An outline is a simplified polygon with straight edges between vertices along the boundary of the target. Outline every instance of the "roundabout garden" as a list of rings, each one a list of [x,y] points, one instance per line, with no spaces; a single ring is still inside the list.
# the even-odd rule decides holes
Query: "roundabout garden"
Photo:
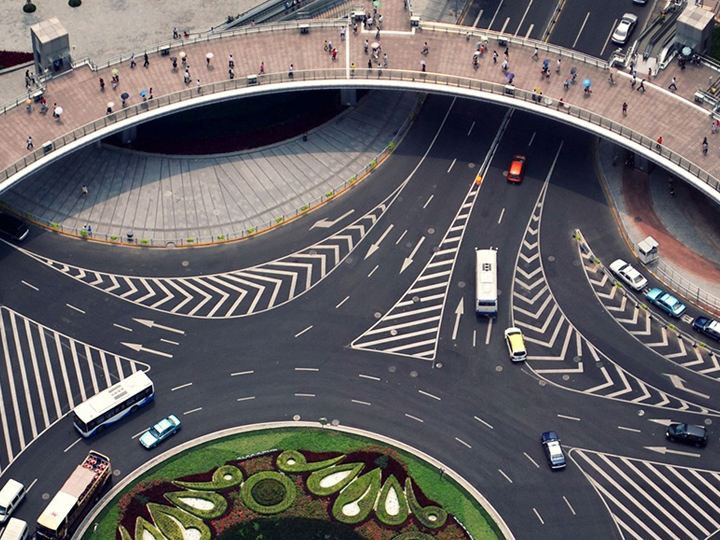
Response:
[[[182,450],[116,488],[105,505],[93,518],[83,540],[115,538],[119,540],[222,540],[245,539],[280,540],[290,538],[297,540],[487,540],[505,538],[477,499],[436,466],[407,451],[351,433],[330,429],[304,427],[268,429],[231,435]]]

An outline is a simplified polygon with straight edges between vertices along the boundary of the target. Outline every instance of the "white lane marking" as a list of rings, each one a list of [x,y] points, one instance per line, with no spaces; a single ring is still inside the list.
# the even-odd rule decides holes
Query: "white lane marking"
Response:
[[[298,333],[294,336],[296,338],[302,335],[308,331],[313,328],[313,325],[310,325],[310,326]]]
[[[510,483],[513,483],[512,479],[500,469],[498,469],[498,470],[503,477]]]
[[[507,17],[500,31],[500,33],[505,33],[507,27],[510,21],[510,17]]]
[[[82,314],[85,314],[86,312],[70,304],[66,303],[66,306]]]
[[[296,371],[300,371],[317,372],[319,371],[319,368],[309,368],[301,367],[297,367],[293,369]]]
[[[588,19],[590,15],[590,12],[587,12],[586,16],[575,39],[571,48],[574,50],[580,37],[583,31]]]
[[[468,137],[471,133],[474,127],[476,122],[474,121],[473,121],[469,130],[467,134]],[[482,14],[482,10],[480,10],[480,14]]]
[[[533,508],[533,510],[539,520],[542,525],[546,524],[545,523],[544,521],[537,510],[538,509]]]
[[[134,331],[131,328],[120,325],[116,323],[114,323],[113,326],[130,332]]]
[[[425,238],[423,235],[416,244],[409,256],[404,259],[400,272],[401,273],[413,262],[413,258],[424,242]]]
[[[474,416],[474,419],[479,422],[483,424],[489,428],[490,429],[494,429],[494,427],[492,425],[478,417],[479,416]]]
[[[407,232],[407,230],[405,230],[400,236],[396,242],[396,244],[397,246],[404,237]]]
[[[568,416],[560,414],[557,414],[557,417],[570,420],[576,421],[580,421],[580,418],[576,417]]]
[[[367,406],[371,406],[371,403],[369,402],[358,400],[352,399],[351,402],[357,404],[359,404]]]
[[[171,392],[185,388],[193,385],[193,383],[191,382],[173,388],[172,387]]]
[[[36,483],[38,480],[36,477],[26,489],[26,494],[29,492]]]
[[[80,437],[66,448],[64,451],[64,453],[66,453],[83,439]]]
[[[527,5],[526,9],[517,27],[514,37],[518,37],[517,36],[524,21],[525,20],[529,10],[533,3],[533,0],[530,0]]]
[[[138,437],[147,431],[147,429],[144,429],[142,430],[131,437],[132,440],[136,439]]]
[[[487,345],[489,344],[490,340],[492,325],[492,318],[490,318],[488,323],[487,328],[485,343]]]
[[[497,8],[487,28],[491,29],[494,22],[503,4],[503,0],[501,0],[499,3]]]
[[[535,135],[536,137],[536,132],[533,132],[533,133],[528,144],[528,147],[530,147],[534,141]]]
[[[183,413],[183,415],[188,415],[202,410],[202,407],[197,407],[199,408],[192,409]]]
[[[177,342],[169,340],[162,338],[161,337],[160,341],[169,344],[179,346],[179,342]]]
[[[434,197],[434,195],[431,195],[424,205],[423,204],[423,209],[426,209],[427,207]],[[449,173],[449,170],[448,171]]]
[[[536,461],[529,455],[525,452],[523,452],[524,456],[534,465],[537,467],[535,468],[540,468],[540,467]]]
[[[371,244],[364,258],[364,260],[371,256],[375,252],[379,249],[382,242],[392,229],[393,229],[394,225],[390,224],[375,243]]]
[[[247,371],[237,372],[231,373],[231,377],[233,377],[243,375],[253,374],[254,372],[254,370],[249,370],[251,371]]]
[[[405,413],[405,415],[406,417],[421,423],[424,423],[424,420],[415,416]]]
[[[473,338],[472,345],[474,349],[476,347],[477,339],[477,331],[475,330],[473,330]]]
[[[153,349],[145,347],[140,344],[124,342],[121,342],[121,344],[137,352],[145,352],[156,355],[168,358],[172,358],[174,355],[167,353]]]
[[[295,393],[294,396],[297,397],[310,397],[314,398],[316,396],[315,394],[307,393]]]
[[[367,375],[361,374],[357,375],[361,378],[363,378],[376,381],[380,381],[381,379],[378,377]]]
[[[155,328],[173,333],[184,335],[186,331],[159,324],[152,320],[133,318],[134,321],[140,324],[149,328]]]
[[[336,309],[337,309],[343,305],[350,297],[348,296],[346,296],[340,303],[336,305]]]
[[[418,390],[418,392],[426,396],[434,399],[440,401],[441,399],[441,398],[434,395],[426,392],[422,390]]]
[[[454,158],[450,166],[447,171],[449,174],[452,169],[457,160],[457,158]]]
[[[619,19],[615,19],[609,31],[604,44],[601,51],[600,56],[601,58],[604,57],[604,52],[609,43],[610,40],[615,28],[616,28]]]
[[[527,33],[526,31],[525,39],[529,39],[531,33],[534,28],[534,23],[531,23],[529,27]]]
[[[470,444],[469,444],[457,437],[455,437],[456,442],[457,441],[468,448],[469,449],[471,449],[472,448]]]
[[[574,510],[574,509],[568,500],[564,495],[563,498],[573,515],[576,515],[576,513]]]
[[[501,223],[505,212],[505,208],[504,207],[501,211],[499,218],[497,223],[499,224]]]
[[[641,433],[641,430],[639,429],[625,427],[621,426],[617,426],[618,429],[631,432],[640,433]]]
[[[21,280],[21,283],[32,289],[36,291],[40,291],[38,290],[40,289],[31,284],[23,280]]]
[[[379,267],[379,265],[376,265],[373,269],[368,275],[367,277],[370,278],[375,272]]]
[[[248,396],[250,397],[237,398],[237,400],[238,402],[250,400],[254,400],[255,398],[255,396]]]

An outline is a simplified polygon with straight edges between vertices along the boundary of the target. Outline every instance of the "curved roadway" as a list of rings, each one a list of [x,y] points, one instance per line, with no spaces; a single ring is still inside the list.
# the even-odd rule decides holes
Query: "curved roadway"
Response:
[[[324,418],[392,436],[444,461],[479,489],[505,518],[517,539],[620,538],[633,532],[638,538],[702,538],[720,522],[717,439],[713,425],[708,449],[661,455],[666,419],[713,423],[718,384],[660,358],[607,317],[584,273],[572,233],[579,227],[591,244],[604,243],[620,254],[625,252],[595,173],[594,138],[529,114],[474,102],[431,96],[401,147],[373,175],[346,196],[255,241],[207,249],[154,252],[131,249],[118,258],[116,248],[85,244],[47,234],[35,236],[20,249],[2,244],[4,284],[0,297],[5,343],[18,348],[7,361],[27,367],[27,399],[10,400],[6,381],[1,380],[6,438],[3,463],[20,448],[19,433],[28,441],[44,427],[42,402],[52,403],[39,334],[66,352],[64,365],[74,382],[80,370],[87,390],[94,379],[147,363],[158,390],[155,403],[91,440],[79,440],[68,417],[56,421],[3,472],[30,484],[37,479],[18,515],[33,523],[45,502],[40,494],[54,493],[89,447],[108,453],[122,476],[149,457],[133,437],[157,419],[171,412],[182,416],[184,428],[167,446],[227,427],[263,421]],[[261,308],[229,319],[151,310],[133,297],[93,288],[69,268],[147,279],[178,279],[176,298],[185,293],[200,302],[207,288],[195,279],[254,267],[265,278],[276,261],[309,249],[325,257],[326,269],[312,286],[283,302],[258,301]],[[501,297],[500,315],[494,325],[473,315],[474,247],[498,247]],[[573,460],[566,470],[555,474],[545,464],[538,434],[547,429],[558,430]],[[509,363],[501,332],[511,321],[526,323],[531,357],[526,366]],[[541,345],[568,327],[541,312],[554,306],[573,323],[570,350],[561,355],[562,343]],[[512,154],[528,155],[528,173],[520,186],[507,183],[503,175]],[[336,219],[353,209],[354,215],[323,232],[310,227],[318,218]],[[663,372],[681,376],[696,395],[676,389]],[[532,308],[529,294],[536,286],[546,291],[548,300]],[[149,319],[183,333],[143,326],[136,319]],[[666,483],[687,482],[685,499]],[[67,397],[58,383],[62,413],[68,410]],[[479,188],[474,180],[480,171],[484,179]],[[669,516],[692,517],[678,523]],[[608,359],[594,360],[592,350]]]

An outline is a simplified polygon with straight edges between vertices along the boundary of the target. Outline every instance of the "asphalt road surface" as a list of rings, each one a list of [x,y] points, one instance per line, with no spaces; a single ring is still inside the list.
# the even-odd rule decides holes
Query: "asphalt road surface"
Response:
[[[7,242],[0,245],[2,338],[6,370],[0,381],[4,442],[0,462],[15,459],[3,474],[33,485],[17,516],[32,522],[90,447],[108,454],[120,478],[159,452],[204,434],[241,424],[320,417],[394,437],[438,458],[477,487],[501,513],[518,539],[617,539],[624,537],[700,538],[720,521],[719,488],[712,471],[718,470],[718,438],[711,424],[711,445],[700,450],[665,445],[664,430],[668,420],[713,423],[718,383],[658,354],[610,316],[589,281],[572,234],[578,228],[603,259],[627,255],[597,178],[593,137],[536,116],[476,102],[430,96],[403,143],[371,177],[321,209],[268,234],[247,241],[204,249],[148,251],[88,244],[35,230],[21,252]],[[156,386],[156,402],[90,440],[80,440],[66,413],[82,396],[134,369],[147,369]],[[474,317],[474,249],[492,247],[498,249],[500,312],[496,322]],[[171,412],[183,419],[183,431],[150,454],[135,440],[141,431]],[[553,473],[546,464],[539,440],[544,430],[557,430],[571,456],[567,469]],[[529,361],[510,364],[501,332],[510,324],[522,325],[528,337]],[[251,303],[214,296],[210,285],[227,293],[240,275],[262,277]],[[521,185],[507,183],[504,173],[515,153],[527,155],[528,169]],[[695,394],[677,389],[666,374],[680,375]],[[278,277],[279,260],[288,273],[267,290],[270,276]],[[312,227],[322,218],[338,221],[330,228]],[[136,319],[149,319],[172,330],[141,325]],[[166,290],[166,296],[148,306],[147,299]],[[5,374],[12,373],[17,400]],[[104,289],[107,279],[118,286]]]

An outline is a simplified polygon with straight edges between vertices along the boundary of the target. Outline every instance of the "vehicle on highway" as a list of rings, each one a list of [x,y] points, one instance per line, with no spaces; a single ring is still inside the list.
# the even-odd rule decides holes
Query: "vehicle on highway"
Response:
[[[633,4],[639,5],[643,5],[647,4],[647,0],[633,0]]]
[[[7,525],[0,536],[0,540],[27,540],[29,537],[29,532],[27,523],[23,520],[15,518],[10,518]]]
[[[74,526],[87,511],[99,498],[103,488],[112,474],[110,459],[92,449],[82,463],[78,465],[62,487],[49,503],[37,520],[36,527],[36,540],[64,540],[72,537]]]
[[[625,13],[621,19],[612,35],[611,40],[615,43],[621,45],[625,45],[627,42],[638,21],[638,17],[631,13]]]
[[[648,283],[646,278],[630,264],[621,259],[616,259],[608,268],[622,281],[632,289],[636,291],[642,290]]]
[[[549,464],[552,469],[564,468],[566,465],[566,460],[564,452],[562,448],[560,440],[557,433],[553,431],[543,432],[541,437],[541,441]]]
[[[510,358],[514,362],[519,362],[527,360],[527,352],[522,331],[518,328],[514,327],[510,327],[505,330],[504,334]]]
[[[692,325],[694,330],[701,332],[710,337],[716,340],[720,341],[720,321],[719,321],[702,316],[699,316],[694,320]]]
[[[496,317],[498,312],[497,275],[497,252],[492,249],[476,249],[476,316]]]
[[[527,161],[526,156],[522,155],[514,155],[512,159],[511,164],[507,176],[507,180],[514,183],[520,183],[523,179],[526,162]]]
[[[679,318],[686,310],[686,306],[679,301],[678,299],[666,292],[658,288],[653,288],[646,294],[646,298],[651,302],[670,315]]]
[[[21,241],[25,239],[29,233],[29,229],[26,223],[14,216],[0,211],[0,233],[4,234],[18,241]]]
[[[666,432],[666,438],[670,441],[677,442],[702,447],[706,446],[708,441],[708,435],[705,427],[684,423],[673,423],[668,426]]]
[[[23,484],[13,479],[8,479],[6,483],[0,491],[0,525],[6,522],[16,508],[25,497],[26,491]]]
[[[178,432],[181,427],[181,422],[176,416],[171,414],[150,428],[140,436],[139,441],[146,449],[151,449],[164,440]]]
[[[154,399],[154,385],[145,372],[138,371],[103,391],[91,397],[76,407],[73,412],[73,420],[75,427],[83,437],[89,437],[94,435],[105,427],[121,419]]]

